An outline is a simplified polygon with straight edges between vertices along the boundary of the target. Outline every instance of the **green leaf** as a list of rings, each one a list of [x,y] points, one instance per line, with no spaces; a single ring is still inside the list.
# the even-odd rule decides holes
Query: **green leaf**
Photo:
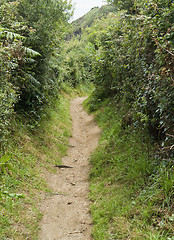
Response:
[[[0,38],[6,38],[11,40],[18,39],[18,40],[25,39],[25,37],[20,35],[20,34],[15,33],[7,30],[3,28],[0,28]]]
[[[32,74],[26,73],[25,74],[25,75],[33,85],[37,86],[41,84],[40,83],[39,81],[36,81],[38,80],[31,75]]]
[[[25,47],[24,46],[25,53],[33,57],[41,56],[42,55],[38,52],[29,48]]]

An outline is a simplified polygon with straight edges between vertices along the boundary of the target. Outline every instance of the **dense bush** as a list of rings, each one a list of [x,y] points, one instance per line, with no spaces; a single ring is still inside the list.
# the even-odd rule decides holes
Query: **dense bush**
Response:
[[[91,74],[92,69],[92,65],[91,58],[93,56],[94,52],[94,48],[92,44],[86,44],[86,42],[82,40],[80,40],[76,38],[77,39],[72,39],[69,43],[65,43],[65,44],[61,53],[60,58],[61,64],[59,69],[60,69],[59,81],[62,83],[67,82],[65,83],[69,83],[72,87],[76,87],[81,84],[83,84],[88,85],[91,80],[92,80],[93,76],[93,74]]]
[[[32,105],[32,109],[34,105],[41,105],[44,103],[48,103],[50,99],[50,95],[54,95],[57,90],[55,86],[57,81],[57,76],[55,79],[56,74],[51,74],[58,70],[51,64],[54,58],[55,52],[58,53],[59,51],[60,45],[65,33],[68,20],[71,14],[67,11],[70,10],[71,5],[68,4],[67,1],[57,0],[59,1],[45,1],[41,0],[36,2],[30,1],[22,0],[18,6],[18,10],[24,22],[30,27],[32,34],[29,35],[26,42],[27,46],[29,46],[33,49],[39,52],[41,55],[34,67],[31,69],[34,73],[34,77],[39,84],[37,88],[38,92],[35,94],[29,91],[22,96],[23,100],[22,103],[27,103],[28,99],[33,99],[33,101],[29,101]]]
[[[1,118],[0,125],[0,142],[4,144],[4,140],[9,131],[8,132],[8,127],[14,112],[20,113],[31,116],[29,118],[39,119],[41,110],[52,101],[57,98],[60,87],[57,79],[59,74],[57,55],[60,50],[61,41],[63,40],[66,29],[68,25],[68,20],[71,14],[70,13],[71,5],[66,1],[46,1],[44,0],[34,1],[19,0],[11,2],[6,0],[0,2],[0,81],[1,79],[0,88],[0,114]]]

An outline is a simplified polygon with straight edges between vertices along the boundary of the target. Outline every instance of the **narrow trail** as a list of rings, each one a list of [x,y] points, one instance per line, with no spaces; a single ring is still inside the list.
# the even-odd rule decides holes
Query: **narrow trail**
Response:
[[[100,134],[100,130],[94,121],[92,116],[87,114],[83,109],[82,104],[85,98],[77,98],[72,101],[71,104],[72,129],[72,136],[69,142],[70,145],[67,156],[62,159],[62,164],[73,168],[57,168],[57,174],[48,174],[47,180],[54,193],[58,195],[51,195],[45,199],[42,208],[44,215],[41,225],[40,240],[90,240],[91,228],[91,220],[89,210],[89,201],[88,197],[89,191],[89,184],[88,180],[89,172],[89,157],[92,152],[97,146]]]

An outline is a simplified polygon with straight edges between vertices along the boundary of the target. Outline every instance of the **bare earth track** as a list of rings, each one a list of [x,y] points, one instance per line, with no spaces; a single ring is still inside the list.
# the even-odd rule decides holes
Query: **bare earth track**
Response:
[[[42,209],[44,216],[41,225],[40,240],[90,240],[91,228],[91,220],[89,210],[89,198],[88,200],[89,188],[88,178],[89,172],[89,157],[92,152],[97,146],[100,134],[100,130],[94,121],[92,116],[88,115],[83,109],[82,104],[85,98],[76,98],[71,103],[71,114],[73,127],[72,130],[72,136],[69,142],[70,145],[67,156],[62,159],[63,165],[61,168],[57,167],[57,175],[51,174],[47,175],[47,180],[52,189],[54,194],[46,198],[43,204]],[[65,166],[69,166],[73,168],[70,168],[63,167]]]

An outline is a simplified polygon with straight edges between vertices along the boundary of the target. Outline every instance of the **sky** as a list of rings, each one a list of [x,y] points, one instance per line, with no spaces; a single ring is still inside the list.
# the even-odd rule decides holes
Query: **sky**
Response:
[[[72,0],[72,2],[75,7],[74,15],[72,19],[73,20],[75,20],[87,13],[87,12],[91,10],[91,8],[96,7],[101,7],[101,6],[106,4],[106,0]]]

